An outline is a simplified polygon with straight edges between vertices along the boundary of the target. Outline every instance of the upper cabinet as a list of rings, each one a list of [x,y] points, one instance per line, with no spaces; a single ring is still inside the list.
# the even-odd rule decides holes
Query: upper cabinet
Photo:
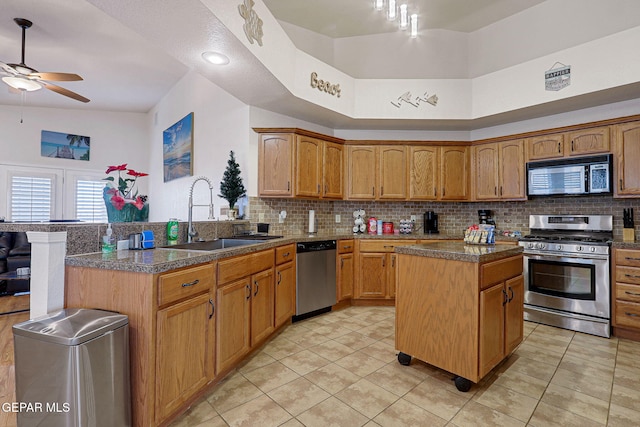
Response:
[[[615,165],[614,170],[615,186],[614,197],[638,197],[640,194],[640,168],[637,167],[640,162],[640,121],[627,123],[613,126],[614,150]]]
[[[438,200],[469,200],[469,180],[470,174],[469,148],[465,146],[443,146],[440,150],[440,181],[441,191]]]
[[[347,175],[346,197],[350,200],[360,199],[371,200],[376,198],[376,155],[377,151],[375,146],[347,146],[346,177]]]
[[[475,199],[480,200],[526,200],[525,183],[524,140],[516,140],[497,143],[486,144],[473,147],[475,171]]]
[[[322,139],[292,132],[261,133],[259,144],[259,197],[287,197],[343,199],[343,145]]]
[[[610,131],[608,126],[593,128],[575,131],[547,135],[530,138],[528,144],[528,157],[530,161],[557,158],[588,155],[599,153],[606,153],[610,151]]]
[[[406,147],[401,145],[385,146],[359,146],[353,145],[347,147],[347,199],[352,200],[403,200],[407,199],[406,184]]]
[[[408,149],[408,166],[409,170],[408,179],[409,199],[414,200],[437,200],[440,186],[439,182],[440,156],[440,147],[434,146],[410,146]]]

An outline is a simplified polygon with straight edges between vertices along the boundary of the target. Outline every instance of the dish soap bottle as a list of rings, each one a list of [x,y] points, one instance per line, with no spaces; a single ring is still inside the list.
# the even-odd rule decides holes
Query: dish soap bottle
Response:
[[[115,239],[112,235],[113,231],[111,227],[111,223],[108,223],[108,227],[107,228],[106,233],[102,238],[102,252],[105,253],[109,253],[113,252],[116,248]]]

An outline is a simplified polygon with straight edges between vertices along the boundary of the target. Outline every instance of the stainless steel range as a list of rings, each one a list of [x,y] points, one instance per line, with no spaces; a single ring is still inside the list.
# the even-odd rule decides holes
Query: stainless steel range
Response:
[[[524,267],[525,287],[524,304],[525,320],[546,324],[605,337],[610,337],[610,244],[612,240],[613,220],[612,215],[530,215],[530,234],[520,239],[519,243],[524,249]]]

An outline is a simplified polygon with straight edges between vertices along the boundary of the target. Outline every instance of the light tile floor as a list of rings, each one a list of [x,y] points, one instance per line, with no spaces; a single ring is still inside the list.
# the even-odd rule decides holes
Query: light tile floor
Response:
[[[532,323],[525,322],[525,340],[511,356],[467,393],[458,392],[451,380],[452,375],[414,359],[409,367],[397,363],[394,345],[394,307],[350,307],[290,325],[190,408],[172,427],[219,426],[351,427],[404,426],[545,426],[640,426],[640,343],[622,339],[606,339]]]

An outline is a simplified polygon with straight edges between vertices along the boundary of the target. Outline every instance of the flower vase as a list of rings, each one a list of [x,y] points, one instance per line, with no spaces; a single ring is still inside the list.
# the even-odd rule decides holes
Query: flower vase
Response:
[[[121,210],[116,209],[111,202],[111,195],[104,193],[104,199],[109,223],[124,222],[133,222],[135,218],[136,214],[138,210],[134,205],[130,204],[125,204]]]

